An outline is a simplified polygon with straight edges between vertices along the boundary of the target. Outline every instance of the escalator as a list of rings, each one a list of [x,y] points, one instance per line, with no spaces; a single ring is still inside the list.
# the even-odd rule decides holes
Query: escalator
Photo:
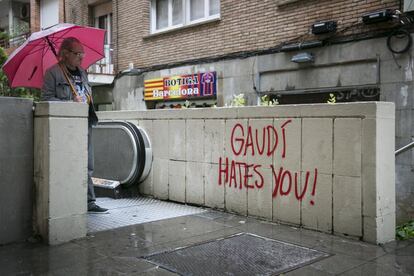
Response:
[[[137,190],[138,185],[146,179],[150,172],[152,164],[152,149],[149,137],[145,130],[127,121],[109,121],[107,122],[101,122],[93,128],[94,166],[93,178],[105,179],[119,181],[120,185],[119,190],[115,192],[115,195],[127,190]],[[101,191],[95,187],[98,197]],[[106,193],[107,196],[112,193]]]

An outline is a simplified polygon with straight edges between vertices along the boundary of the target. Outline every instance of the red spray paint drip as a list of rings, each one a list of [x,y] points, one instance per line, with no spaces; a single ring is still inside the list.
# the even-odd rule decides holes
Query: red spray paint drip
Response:
[[[314,180],[312,192],[311,194],[313,198],[315,195],[316,190],[317,176],[318,171],[316,167],[315,169]],[[311,205],[314,205],[315,204],[313,199],[311,199],[310,202]]]

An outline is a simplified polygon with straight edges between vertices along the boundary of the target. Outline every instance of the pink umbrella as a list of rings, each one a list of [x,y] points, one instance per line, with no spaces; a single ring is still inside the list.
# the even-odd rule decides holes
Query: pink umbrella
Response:
[[[5,63],[2,68],[8,78],[10,87],[20,87],[41,88],[43,83],[43,77],[46,70],[50,67],[58,62],[56,53],[64,39],[68,37],[74,37],[78,39],[83,46],[85,54],[81,66],[85,69],[104,57],[104,44],[105,30],[96,28],[79,26],[65,23],[56,25],[48,29],[34,33],[18,48],[13,52]]]

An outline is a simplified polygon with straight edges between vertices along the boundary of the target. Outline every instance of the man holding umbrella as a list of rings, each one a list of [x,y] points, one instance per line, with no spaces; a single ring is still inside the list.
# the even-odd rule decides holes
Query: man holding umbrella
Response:
[[[88,191],[87,195],[88,205],[88,212],[97,213],[107,213],[107,209],[101,207],[96,204],[94,189],[91,177],[94,169],[94,163],[92,141],[91,137],[92,131],[92,126],[97,124],[98,120],[92,101],[92,91],[88,81],[87,73],[81,66],[84,55],[84,48],[78,39],[73,37],[67,37],[62,42],[58,54],[58,58],[59,62],[48,69],[45,74],[43,79],[42,94],[42,100],[47,101],[71,101],[88,104],[89,105],[88,122]]]
[[[81,26],[65,23],[61,23],[41,31],[33,33],[23,44],[12,53],[2,67],[3,71],[7,76],[10,87],[42,88],[42,99],[48,101],[73,101],[89,104],[88,129],[88,212],[104,213],[108,210],[95,205],[95,196],[91,177],[93,170],[93,150],[91,142],[91,133],[92,125],[96,124],[98,120],[92,102],[92,93],[85,69],[104,57],[104,50],[105,30],[85,26]]]

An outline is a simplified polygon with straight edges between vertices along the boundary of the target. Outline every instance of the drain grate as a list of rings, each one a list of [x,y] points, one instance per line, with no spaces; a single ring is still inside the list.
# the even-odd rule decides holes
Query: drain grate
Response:
[[[177,249],[173,251],[154,254],[146,257],[145,259],[170,271],[183,275],[272,275],[276,275],[311,263],[330,256],[330,255],[320,251],[266,238],[247,233],[241,233],[232,236],[184,248]]]

